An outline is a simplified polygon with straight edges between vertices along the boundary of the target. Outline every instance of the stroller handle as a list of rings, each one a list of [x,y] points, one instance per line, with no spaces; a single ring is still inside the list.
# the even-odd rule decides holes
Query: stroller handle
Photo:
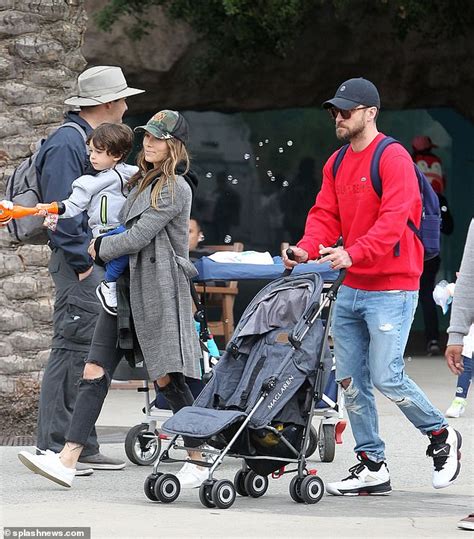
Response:
[[[338,290],[345,278],[346,274],[346,269],[340,270],[337,278],[331,286],[327,293],[330,300],[335,300],[337,295]],[[294,260],[295,256],[293,251],[290,247],[286,250],[286,254],[290,260]],[[340,237],[339,240],[335,243],[333,247],[337,247],[343,244]],[[284,277],[290,274],[292,270],[288,269],[284,273]]]
[[[337,278],[334,282],[329,289],[327,293],[327,298],[328,296],[330,300],[335,300],[337,295],[338,290],[345,278],[347,272],[346,269],[341,269]]]
[[[286,254],[287,256],[290,260],[294,260],[295,258],[295,256],[293,251],[290,247],[286,250]],[[286,268],[283,273],[282,276],[285,277],[289,276],[292,272],[292,269]]]

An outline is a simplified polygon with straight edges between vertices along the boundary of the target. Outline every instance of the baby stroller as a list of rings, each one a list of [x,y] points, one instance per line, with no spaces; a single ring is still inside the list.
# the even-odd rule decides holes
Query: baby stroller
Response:
[[[305,453],[310,439],[310,430],[316,402],[321,398],[326,376],[330,373],[328,346],[329,318],[332,304],[344,276],[343,271],[324,294],[324,280],[316,273],[286,276],[270,283],[259,292],[245,310],[223,356],[214,368],[212,376],[193,406],[182,409],[163,424],[163,430],[174,435],[169,448],[185,450],[184,446],[177,444],[178,435],[183,435],[200,439],[214,449],[212,462],[192,462],[209,468],[208,478],[199,489],[200,502],[206,507],[230,508],[235,501],[236,493],[257,498],[265,494],[268,487],[268,474],[278,477],[288,473],[296,473],[290,484],[290,496],[295,502],[313,504],[320,500],[324,492],[324,483],[316,474],[316,470],[307,470]],[[149,499],[166,503],[174,502],[180,494],[180,483],[175,475],[158,471],[161,464],[186,461],[170,457],[170,449],[165,449],[145,482],[144,491]],[[226,456],[242,459],[242,467],[232,481],[214,479],[213,474]],[[288,463],[297,466],[288,470],[284,468]],[[325,321],[321,315],[325,310],[329,313]]]

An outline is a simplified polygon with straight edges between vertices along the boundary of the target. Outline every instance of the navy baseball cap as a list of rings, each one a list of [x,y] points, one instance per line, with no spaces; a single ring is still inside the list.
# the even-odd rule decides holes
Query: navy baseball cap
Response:
[[[369,107],[375,107],[380,108],[380,99],[378,91],[375,85],[371,82],[363,78],[353,78],[342,83],[336,92],[334,98],[324,102],[322,106],[325,108],[335,107],[342,110],[351,110],[361,105]]]

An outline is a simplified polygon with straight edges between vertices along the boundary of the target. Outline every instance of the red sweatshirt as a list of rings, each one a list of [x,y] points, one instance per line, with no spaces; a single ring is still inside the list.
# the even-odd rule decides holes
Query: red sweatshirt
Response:
[[[367,148],[357,153],[349,147],[334,180],[332,170],[337,151],[332,155],[324,166],[322,187],[308,215],[304,235],[297,245],[307,251],[310,259],[319,257],[319,245],[332,246],[342,234],[345,248],[352,258],[353,265],[348,269],[344,284],[350,287],[366,290],[419,290],[419,277],[423,269],[423,245],[407,225],[409,218],[419,227],[421,216],[421,198],[412,160],[407,151],[399,144],[391,144],[384,150],[380,162],[380,174],[382,181],[382,198],[374,191],[370,177],[370,166],[373,153],[377,144],[384,136],[380,132]],[[399,256],[395,256],[394,248],[400,242]]]

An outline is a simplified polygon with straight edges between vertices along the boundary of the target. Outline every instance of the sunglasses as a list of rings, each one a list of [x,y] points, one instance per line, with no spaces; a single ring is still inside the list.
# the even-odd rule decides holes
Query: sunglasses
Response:
[[[339,113],[343,119],[346,120],[350,119],[353,113],[357,111],[372,108],[371,106],[364,106],[348,110],[344,110],[334,107],[329,107],[328,111],[331,117],[332,117],[335,121],[338,115]]]

